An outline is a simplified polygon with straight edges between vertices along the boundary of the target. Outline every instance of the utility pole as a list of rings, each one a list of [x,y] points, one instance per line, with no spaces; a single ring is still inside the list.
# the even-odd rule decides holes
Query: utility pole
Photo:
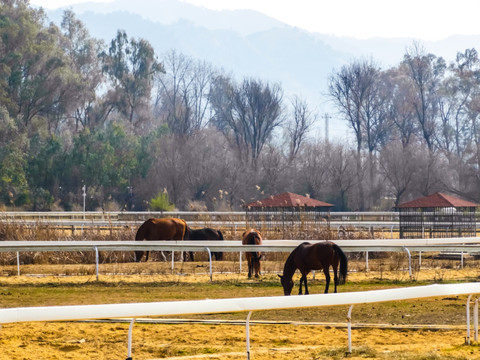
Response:
[[[83,194],[83,219],[85,219],[86,203],[86,185],[83,185],[82,189],[83,193],[82,196]]]
[[[325,113],[323,117],[324,117],[325,123],[325,142],[329,142],[329,121],[331,118],[331,116],[327,113]]]

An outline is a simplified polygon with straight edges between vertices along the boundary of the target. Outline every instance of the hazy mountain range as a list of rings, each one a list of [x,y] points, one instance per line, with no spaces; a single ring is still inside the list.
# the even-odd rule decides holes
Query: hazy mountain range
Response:
[[[297,94],[307,98],[312,107],[317,107],[320,114],[327,112],[331,113],[330,136],[345,136],[345,124],[336,118],[331,105],[326,100],[327,77],[336,69],[356,58],[372,58],[385,68],[399,63],[407,47],[413,44],[413,38],[390,39],[378,38],[366,40],[343,38],[308,32],[285,24],[255,11],[213,11],[176,0],[116,0],[109,3],[86,3],[69,6],[89,30],[92,36],[110,42],[115,36],[118,29],[124,29],[130,37],[139,37],[147,39],[159,55],[173,48],[184,54],[205,60],[232,73],[239,79],[249,76],[281,83],[286,96]],[[478,49],[480,44],[480,36],[458,36],[435,42],[421,42],[428,51],[449,61],[453,60],[457,52],[474,47]],[[48,18],[59,25],[64,10],[47,10]]]

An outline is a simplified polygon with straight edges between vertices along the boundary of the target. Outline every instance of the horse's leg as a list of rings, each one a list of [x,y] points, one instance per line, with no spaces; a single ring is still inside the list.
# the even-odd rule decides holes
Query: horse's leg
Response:
[[[324,293],[328,293],[329,286],[330,280],[331,279],[329,271],[329,267],[324,267],[324,269],[323,269],[326,281],[326,284]]]
[[[192,262],[194,261],[194,254],[191,250],[189,253],[191,263]]]
[[[247,255],[248,272],[248,278],[251,278],[253,267],[252,259],[251,257]]]
[[[260,260],[258,259],[254,259],[255,275],[256,278],[258,278],[260,273]]]
[[[305,275],[302,275],[304,283],[305,289],[305,295],[308,295],[309,293],[307,282],[307,274],[303,274]]]
[[[146,256],[145,261],[148,262],[149,255],[149,251],[146,251]]]
[[[301,295],[303,294],[302,290],[303,276],[303,274],[301,278],[300,277],[299,286],[299,293],[297,294]]]
[[[159,252],[161,253],[164,263],[165,261],[166,263],[167,259],[163,251]],[[147,253],[147,258],[148,256],[148,251]]]
[[[144,252],[142,251],[135,251],[135,259],[134,257],[135,262],[140,262],[143,256]]]
[[[191,262],[192,260],[193,262],[193,252],[182,251],[183,258],[183,262],[187,262],[188,260],[189,257]]]

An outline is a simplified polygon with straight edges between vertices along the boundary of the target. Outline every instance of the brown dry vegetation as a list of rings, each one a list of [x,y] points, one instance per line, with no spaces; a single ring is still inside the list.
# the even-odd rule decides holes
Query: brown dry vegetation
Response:
[[[252,359],[392,359],[412,360],[425,359],[480,359],[480,349],[477,344],[465,345],[465,296],[362,305],[356,305],[353,310],[353,353],[347,355],[347,331],[345,325],[348,307],[343,306],[285,310],[259,311],[252,314],[251,339]],[[206,262],[177,263],[172,273],[170,263],[154,262],[135,264],[129,262],[128,254],[102,254],[100,281],[96,281],[92,254],[22,253],[21,276],[16,276],[15,256],[8,254],[0,255],[0,306],[7,307],[163,301],[194,299],[282,295],[282,290],[276,274],[281,272],[286,254],[268,254],[264,265],[264,275],[258,280],[247,280],[244,264],[240,274],[238,255],[230,254],[226,261],[214,262],[213,282],[208,278]],[[0,359],[124,359],[127,355],[128,322],[51,322],[37,323],[5,324],[0,331]],[[174,324],[160,323],[136,323],[133,331],[133,359],[245,359],[245,313],[188,316],[188,319],[203,323]],[[480,276],[479,261],[468,257],[465,268],[459,269],[459,261],[437,260],[425,253],[421,269],[416,266],[412,279],[408,274],[405,254],[371,256],[367,273],[361,254],[350,254],[349,277],[347,283],[339,288],[341,292],[350,292],[436,283],[477,281]],[[322,293],[324,285],[323,277],[317,273],[316,280],[309,280],[311,293]],[[118,239],[117,235],[84,233],[84,239]],[[219,320],[235,321],[240,324],[221,324]],[[36,232],[30,239],[40,239]]]

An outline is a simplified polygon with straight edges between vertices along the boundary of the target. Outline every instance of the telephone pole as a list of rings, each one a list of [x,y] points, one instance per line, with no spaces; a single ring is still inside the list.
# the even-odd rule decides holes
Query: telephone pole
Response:
[[[331,116],[327,113],[325,113],[323,117],[324,117],[325,123],[325,142],[329,142],[329,121],[331,118]]]

